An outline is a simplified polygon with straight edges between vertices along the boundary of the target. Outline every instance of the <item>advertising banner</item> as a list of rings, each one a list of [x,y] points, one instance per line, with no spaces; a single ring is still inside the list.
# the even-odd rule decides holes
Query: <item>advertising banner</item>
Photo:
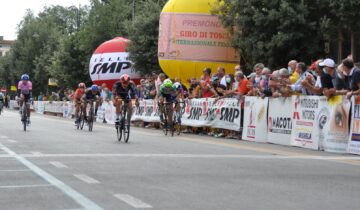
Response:
[[[323,107],[328,110],[322,110],[324,116],[328,115],[328,117],[322,117],[327,119],[324,124],[325,136],[323,144],[323,149],[328,152],[345,153],[347,149],[349,137],[349,115],[351,103],[345,96],[335,96],[328,99],[327,104],[328,105]]]
[[[135,108],[134,109],[133,115],[131,120],[134,121],[154,122],[160,122],[158,107],[157,101],[153,100],[143,100],[139,102],[139,107]]]
[[[294,101],[293,127],[291,138],[291,145],[310,149],[317,150],[319,149],[319,141],[323,142],[324,134],[323,130],[325,121],[327,117],[323,111],[327,105],[327,97],[311,96],[295,96]]]
[[[360,96],[357,96],[352,98],[352,107],[351,134],[349,138],[348,148],[347,149],[348,153],[356,154],[360,155]]]
[[[276,144],[287,145],[291,144],[290,140],[292,131],[293,123],[293,118],[294,108],[293,97],[284,97],[280,98],[269,98],[268,125],[268,142]]]
[[[267,140],[267,112],[269,99],[267,97],[263,99],[259,97],[245,97],[244,120],[242,136],[242,139],[245,140],[259,142],[266,142]]]
[[[217,101],[211,97],[207,99],[193,99],[188,101],[186,105],[184,114],[182,116],[182,124],[195,127],[205,127],[220,128],[229,130],[240,131],[241,112],[240,105],[240,101],[236,99],[222,99]]]

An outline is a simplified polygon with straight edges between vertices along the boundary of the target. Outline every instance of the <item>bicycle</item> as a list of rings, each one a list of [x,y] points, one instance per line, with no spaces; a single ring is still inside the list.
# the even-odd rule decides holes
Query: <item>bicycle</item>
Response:
[[[87,121],[90,133],[93,129],[93,126],[95,113],[94,108],[94,100],[90,100],[90,106],[89,115],[87,117]]]
[[[170,113],[170,106],[172,106],[174,102],[165,102],[162,104],[166,107],[164,107],[163,118],[164,119],[163,130],[164,134],[167,135],[169,131],[170,133],[171,131],[171,135],[174,136],[175,129],[174,128],[174,120],[175,116],[174,112],[176,111],[173,111],[172,122],[170,125],[168,122],[168,117]]]
[[[82,130],[84,126],[85,120],[84,114],[84,110],[82,105],[80,105],[79,116],[77,120],[78,124],[77,122],[77,127],[78,131],[80,129]]]
[[[128,143],[130,132],[130,119],[131,117],[127,111],[128,105],[129,102],[123,102],[123,103],[120,114],[120,121],[117,123],[115,123],[115,127],[117,132],[117,137],[118,141],[121,141],[123,134],[124,136],[124,142],[127,143]],[[125,118],[126,116],[126,120]]]
[[[27,109],[27,105],[31,105],[29,104],[31,103],[27,102],[24,101],[21,108],[20,107],[21,113],[21,119],[23,126],[23,130],[25,131],[27,130],[28,120]]]
[[[181,102],[175,102],[175,110],[173,112],[173,123],[174,131],[176,131],[177,135],[180,135],[181,131],[181,108],[178,112],[176,109],[177,104],[185,104],[185,102],[183,101]]]

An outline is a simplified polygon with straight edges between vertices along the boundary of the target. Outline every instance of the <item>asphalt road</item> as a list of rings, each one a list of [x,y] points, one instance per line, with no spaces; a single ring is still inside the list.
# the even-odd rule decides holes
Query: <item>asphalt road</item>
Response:
[[[27,132],[22,131],[19,113],[12,111],[5,111],[0,117],[0,210],[75,210],[86,209],[90,210],[149,209],[177,210],[192,209],[200,210],[221,209],[291,210],[316,209],[360,209],[360,157],[351,155],[339,155],[291,147],[212,138],[183,134],[179,137],[165,137],[161,131],[150,129],[132,128],[129,143],[117,142],[115,130],[111,125],[95,124],[93,132],[76,130],[72,121],[54,117],[32,114],[32,124]]]

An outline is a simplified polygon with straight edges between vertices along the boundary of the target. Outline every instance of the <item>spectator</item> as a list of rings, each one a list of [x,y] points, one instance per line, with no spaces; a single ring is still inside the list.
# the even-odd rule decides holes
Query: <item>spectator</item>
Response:
[[[290,76],[289,78],[291,83],[292,84],[296,83],[298,80],[300,76],[299,75],[296,70],[297,62],[296,60],[291,60],[290,62],[289,60],[288,67],[288,72]]]
[[[354,95],[359,95],[360,93],[359,89],[360,87],[360,69],[356,67],[355,67],[354,63],[352,59],[346,58],[348,59],[343,60],[342,63],[343,73],[345,76],[345,78],[344,78],[346,86],[348,87],[350,91],[347,93],[347,97],[350,98]]]
[[[271,96],[271,90],[269,84],[269,82],[271,74],[271,70],[268,68],[264,68],[262,71],[262,78],[260,82],[259,89],[259,90],[261,93],[260,95],[262,98],[266,96]]]
[[[312,74],[307,71],[307,67],[305,63],[301,62],[297,64],[296,69],[296,70],[299,76],[300,75],[299,79],[294,84],[290,85],[290,87],[294,92],[301,93],[304,95],[311,95],[313,94],[304,87],[303,86],[303,82],[305,82],[312,86],[316,85],[315,84],[315,80]]]
[[[105,101],[107,97],[107,93],[105,89],[107,88],[107,87],[106,83],[103,83],[100,88],[100,96],[103,102],[104,101]]]
[[[158,93],[159,93],[160,87],[166,78],[166,77],[164,73],[160,73],[155,83],[156,91]]]
[[[226,86],[225,70],[225,68],[223,67],[218,67],[217,72],[217,77],[219,78],[220,82],[221,85]]]
[[[38,97],[38,101],[43,101],[43,93],[41,91]]]
[[[330,97],[334,95],[347,93],[345,83],[341,76],[335,69],[335,63],[332,59],[328,58],[323,61],[324,62],[319,63],[320,67],[324,67],[324,73],[321,78],[321,83],[323,87],[323,93],[326,97]]]
[[[303,87],[307,89],[307,91],[308,91],[315,95],[322,95],[323,90],[321,82],[321,77],[322,77],[324,73],[322,68],[319,65],[323,60],[320,59],[320,60],[315,61],[310,67],[309,69],[314,70],[316,74],[317,75],[315,84],[313,85],[306,80],[305,79],[302,83]]]
[[[276,81],[275,83],[275,80],[273,84],[272,82],[270,86],[271,87],[273,88],[272,95],[274,97],[288,97],[291,95],[291,91],[290,87],[291,83],[289,77],[290,77],[288,69],[283,68],[278,71],[278,75],[274,74],[274,77],[272,78],[277,78],[275,77],[279,76]]]

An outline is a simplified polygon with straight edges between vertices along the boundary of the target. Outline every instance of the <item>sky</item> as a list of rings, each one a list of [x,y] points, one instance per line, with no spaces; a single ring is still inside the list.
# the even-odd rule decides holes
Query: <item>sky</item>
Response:
[[[58,5],[65,6],[73,6],[71,5],[79,6],[79,4],[84,5],[90,5],[89,0],[0,0],[0,36],[4,36],[4,40],[15,40],[17,36],[16,34],[17,26],[22,19],[25,15],[27,9],[33,10],[34,14],[38,14],[38,12],[42,11],[44,6]]]

